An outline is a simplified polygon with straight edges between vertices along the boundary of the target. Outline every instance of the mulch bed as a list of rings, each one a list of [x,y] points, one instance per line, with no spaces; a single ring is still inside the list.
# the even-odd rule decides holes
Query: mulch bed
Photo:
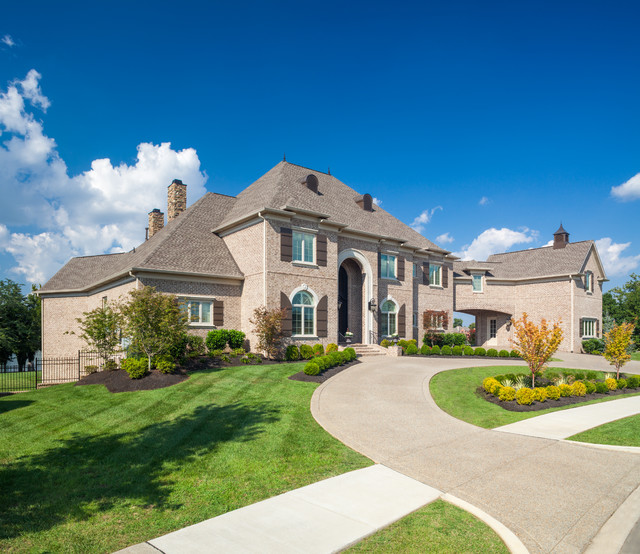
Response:
[[[149,374],[139,379],[131,379],[126,371],[122,370],[115,371],[102,371],[87,375],[77,382],[75,386],[92,385],[100,384],[105,385],[108,390],[113,393],[160,389],[175,385],[188,379],[186,372],[179,370],[171,374],[164,374],[156,370],[152,370]]]
[[[476,389],[476,395],[507,410],[517,412],[529,412],[536,411],[582,403],[602,398],[637,392],[640,392],[640,389],[621,389],[610,391],[606,394],[594,393],[588,394],[582,397],[570,396],[572,397],[561,397],[557,400],[548,399],[544,402],[538,402],[534,401],[531,405],[520,405],[515,400],[511,401],[502,401],[493,395],[486,392],[481,386]]]
[[[354,360],[346,364],[333,367],[317,375],[313,376],[305,374],[303,371],[290,376],[289,379],[292,380],[306,382],[323,383],[332,377],[354,365],[359,364],[360,360]]]
[[[230,357],[230,361],[226,362],[217,357],[203,356],[195,358],[187,359],[181,367],[189,371],[193,371],[231,367],[243,366],[244,365],[241,361],[241,357]],[[260,365],[271,365],[275,364],[288,363],[286,362],[263,359],[262,363]],[[259,365],[257,364],[253,363],[248,365]]]

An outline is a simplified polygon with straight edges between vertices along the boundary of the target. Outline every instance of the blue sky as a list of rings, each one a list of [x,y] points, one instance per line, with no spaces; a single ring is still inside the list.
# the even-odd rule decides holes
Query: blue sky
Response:
[[[143,241],[148,211],[166,206],[166,187],[174,177],[189,184],[190,202],[207,190],[235,195],[287,155],[288,161],[331,173],[361,193],[370,192],[384,208],[452,252],[480,259],[493,252],[543,246],[562,222],[573,240],[596,239],[610,280],[605,289],[622,284],[640,265],[640,133],[638,9],[633,2],[441,2],[437,3],[171,2],[37,2],[4,4],[0,21],[0,189],[6,207],[0,219],[0,277],[24,282],[44,282],[71,256],[126,250]]]

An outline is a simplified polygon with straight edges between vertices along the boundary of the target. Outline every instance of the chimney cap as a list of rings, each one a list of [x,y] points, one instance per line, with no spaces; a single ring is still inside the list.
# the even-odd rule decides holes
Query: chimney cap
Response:
[[[161,213],[160,209],[156,209],[158,208],[154,209],[149,213]]]
[[[175,179],[172,182],[172,184],[184,185],[183,184],[182,180],[178,179]]]

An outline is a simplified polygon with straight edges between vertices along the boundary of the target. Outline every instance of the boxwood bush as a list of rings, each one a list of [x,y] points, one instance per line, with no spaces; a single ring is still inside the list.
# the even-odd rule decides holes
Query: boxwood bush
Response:
[[[244,332],[232,329],[227,331],[227,341],[231,349],[235,349],[242,348],[244,345],[245,338],[246,336]]]
[[[463,351],[463,355],[468,356],[472,356],[474,353],[474,351],[473,347],[469,346],[465,346]]]
[[[338,351],[338,345],[334,343],[329,343],[327,346],[326,351],[325,351],[327,354],[334,351]]]
[[[474,354],[476,356],[486,356],[486,351],[483,347],[479,347],[475,349]]]
[[[434,355],[440,355],[441,353],[440,348],[438,345],[434,345],[431,350],[431,354]]]
[[[509,351],[503,349],[499,351],[498,356],[502,358],[503,357],[509,357]]]
[[[519,351],[514,349],[513,351],[512,349],[509,355],[514,358],[519,358],[520,356],[520,355]]]
[[[136,358],[127,358],[121,362],[121,366],[128,374],[131,379],[138,379],[143,377],[147,373],[148,367],[148,359],[146,358],[134,359]]]
[[[446,345],[442,347],[441,352],[442,355],[451,356],[452,354],[452,350],[450,346],[448,345]]]
[[[206,339],[206,345],[209,351],[218,350],[223,350],[227,343],[227,339],[228,333],[226,329],[216,329],[208,332]]]
[[[455,356],[461,356],[463,352],[463,350],[462,346],[458,345],[457,345],[452,348],[452,354]]]
[[[301,346],[300,344],[300,354],[303,359],[310,359],[314,357],[314,353],[312,347],[306,344],[302,344]]]
[[[627,377],[627,387],[630,388],[638,388],[639,385],[640,387],[640,377],[633,375],[635,376],[631,376]]]
[[[596,384],[595,382],[596,392],[602,394],[606,394],[610,391],[609,390],[608,386],[603,382],[597,382]]]
[[[285,360],[288,361],[295,361],[299,359],[300,357],[300,353],[297,345],[291,345],[287,346],[285,353]]]
[[[498,357],[498,352],[496,349],[492,348],[487,351],[486,356],[491,357]]]
[[[324,355],[324,349],[323,345],[318,343],[313,346],[313,354],[317,356]]]
[[[421,355],[431,355],[432,351],[431,347],[430,346],[425,344],[421,347],[420,352]]]
[[[414,355],[418,354],[418,349],[416,345],[411,343],[407,345],[406,350],[406,355]]]
[[[309,362],[305,365],[304,369],[304,373],[308,375],[313,376],[318,375],[320,372],[320,366],[316,363],[315,359],[313,362]]]

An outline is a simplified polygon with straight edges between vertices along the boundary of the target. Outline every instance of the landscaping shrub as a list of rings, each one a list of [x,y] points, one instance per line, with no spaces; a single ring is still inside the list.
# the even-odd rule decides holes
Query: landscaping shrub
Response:
[[[534,400],[534,392],[532,389],[525,387],[519,389],[516,393],[516,400],[518,404],[523,405],[531,405]]]
[[[339,352],[333,352],[329,355],[332,361],[332,366],[336,366],[341,364],[341,353]]]
[[[561,384],[557,387],[560,389],[560,393],[561,397],[567,397],[571,396],[572,392],[572,386],[568,384]]]
[[[173,373],[175,369],[176,365],[173,361],[165,357],[158,359],[155,363],[155,368],[162,373],[167,374]],[[204,348],[204,341],[203,346]]]
[[[479,347],[475,349],[474,354],[476,356],[486,356],[486,351],[483,347]]]
[[[387,348],[392,344],[389,340],[385,339],[384,338],[381,342],[381,346]]]
[[[547,398],[547,391],[545,387],[536,387],[533,389],[534,395],[534,400],[540,402],[545,402]]]
[[[239,357],[244,356],[246,352],[245,352],[244,348],[236,348],[232,350],[232,355],[235,357]]]
[[[498,352],[496,349],[492,348],[487,351],[486,356],[491,357],[498,357]]]
[[[206,339],[206,346],[209,351],[218,350],[223,350],[227,343],[227,330],[223,329],[216,329],[208,332]]]
[[[586,375],[586,379],[590,380],[592,381],[597,379],[597,373],[594,371],[587,371]]]
[[[503,357],[509,357],[509,353],[508,351],[503,349],[499,351],[498,356],[502,358]]]
[[[638,388],[639,385],[640,387],[640,377],[636,376],[629,376],[627,379],[627,387],[630,388]]]
[[[431,352],[432,355],[439,355],[441,354],[440,349],[441,348],[437,345],[436,345],[432,347]]]
[[[592,354],[601,354],[604,350],[605,346],[604,339],[592,338],[582,342],[582,347],[585,353]]]
[[[220,360],[224,362],[229,363],[230,361],[230,359],[228,355],[227,354],[223,354],[220,356]]]
[[[355,349],[351,347],[348,347],[343,350],[344,354],[348,357],[348,361],[352,361],[356,359],[357,355]]]
[[[584,381],[586,377],[584,372],[576,372],[575,375],[575,379],[577,380]]]
[[[446,345],[442,347],[441,352],[442,355],[446,355],[448,356],[452,355],[452,350],[450,346]]]
[[[319,365],[321,371],[323,371],[332,367],[332,362],[331,360],[328,356],[324,355],[326,356],[320,356],[314,359],[314,363],[318,364],[318,367]]]
[[[492,392],[493,395],[499,398],[500,393],[503,388],[502,384],[499,383],[493,387]]]
[[[325,351],[327,354],[331,352],[338,351],[338,345],[334,343],[329,343],[327,346],[326,351]]]
[[[572,395],[577,396],[585,396],[586,394],[586,387],[584,383],[580,381],[575,381],[571,387],[572,391]]]
[[[559,399],[561,395],[560,390],[557,386],[551,385],[547,387],[546,386],[547,397],[552,400],[559,400]]]
[[[486,377],[482,382],[482,386],[484,390],[488,393],[492,393],[493,387],[494,389],[495,384],[501,384],[493,377]]]
[[[318,343],[313,346],[313,351],[314,355],[319,356],[324,355],[324,349],[323,345]]]
[[[210,350],[209,352],[209,356],[214,357],[218,357],[222,355],[223,354],[223,350],[219,349],[214,349],[216,350]]]
[[[431,347],[425,344],[425,345],[422,346],[420,350],[420,354],[425,355],[431,355],[432,352]]]
[[[463,350],[463,355],[468,356],[472,356],[474,353],[474,349],[470,346],[465,346]]]
[[[449,347],[458,346],[464,346],[466,342],[466,336],[462,333],[444,333],[441,335],[442,345],[445,346],[451,346]]]
[[[187,335],[185,341],[183,353],[190,357],[202,356],[206,354],[206,350],[205,343],[204,339],[200,336],[194,335]],[[176,359],[176,356],[172,356],[173,359]],[[183,356],[177,356],[178,359]]]
[[[233,329],[227,331],[227,341],[230,348],[235,349],[243,347],[246,336],[244,332],[237,330]]]
[[[84,368],[86,374],[92,374],[97,372],[99,368],[98,367],[97,365],[86,365]]]
[[[314,361],[315,362],[310,362],[305,365],[304,369],[304,373],[308,375],[313,376],[318,375],[320,372],[320,368],[318,364]]]
[[[626,379],[622,378],[621,378],[617,380],[617,389],[623,389],[627,388],[628,384]]]
[[[452,354],[455,356],[462,356],[463,351],[463,347],[459,345],[457,345],[452,348]]]
[[[509,356],[515,358],[520,358],[520,354],[519,351],[514,349],[513,351],[512,349],[509,355]]]
[[[584,384],[586,388],[586,394],[591,394],[595,392],[596,391],[596,387],[594,383],[590,381],[585,381]]]
[[[596,384],[595,382],[596,392],[602,394],[606,394],[610,391],[609,390],[608,386],[603,382],[597,382]]]
[[[310,359],[314,357],[314,353],[312,347],[306,344],[302,344],[300,347],[300,354],[303,359]]]
[[[288,361],[295,361],[299,359],[300,357],[300,353],[298,348],[297,345],[290,345],[286,347],[285,356],[285,360]]]
[[[516,390],[512,387],[509,386],[505,386],[501,388],[499,392],[499,396],[498,396],[501,401],[511,401],[515,399],[516,397]]]
[[[408,346],[408,341],[404,339],[400,339],[397,344],[404,349]]]
[[[406,355],[414,355],[418,354],[418,349],[416,345],[414,344],[409,344],[406,349]]]
[[[127,358],[121,362],[122,369],[123,369],[127,372],[131,379],[138,379],[143,377],[147,373],[148,365],[148,359],[146,358],[134,359],[136,358]]]
[[[605,382],[605,384],[609,390],[616,390],[617,388],[617,383],[615,379],[613,378],[606,378],[604,384]]]

